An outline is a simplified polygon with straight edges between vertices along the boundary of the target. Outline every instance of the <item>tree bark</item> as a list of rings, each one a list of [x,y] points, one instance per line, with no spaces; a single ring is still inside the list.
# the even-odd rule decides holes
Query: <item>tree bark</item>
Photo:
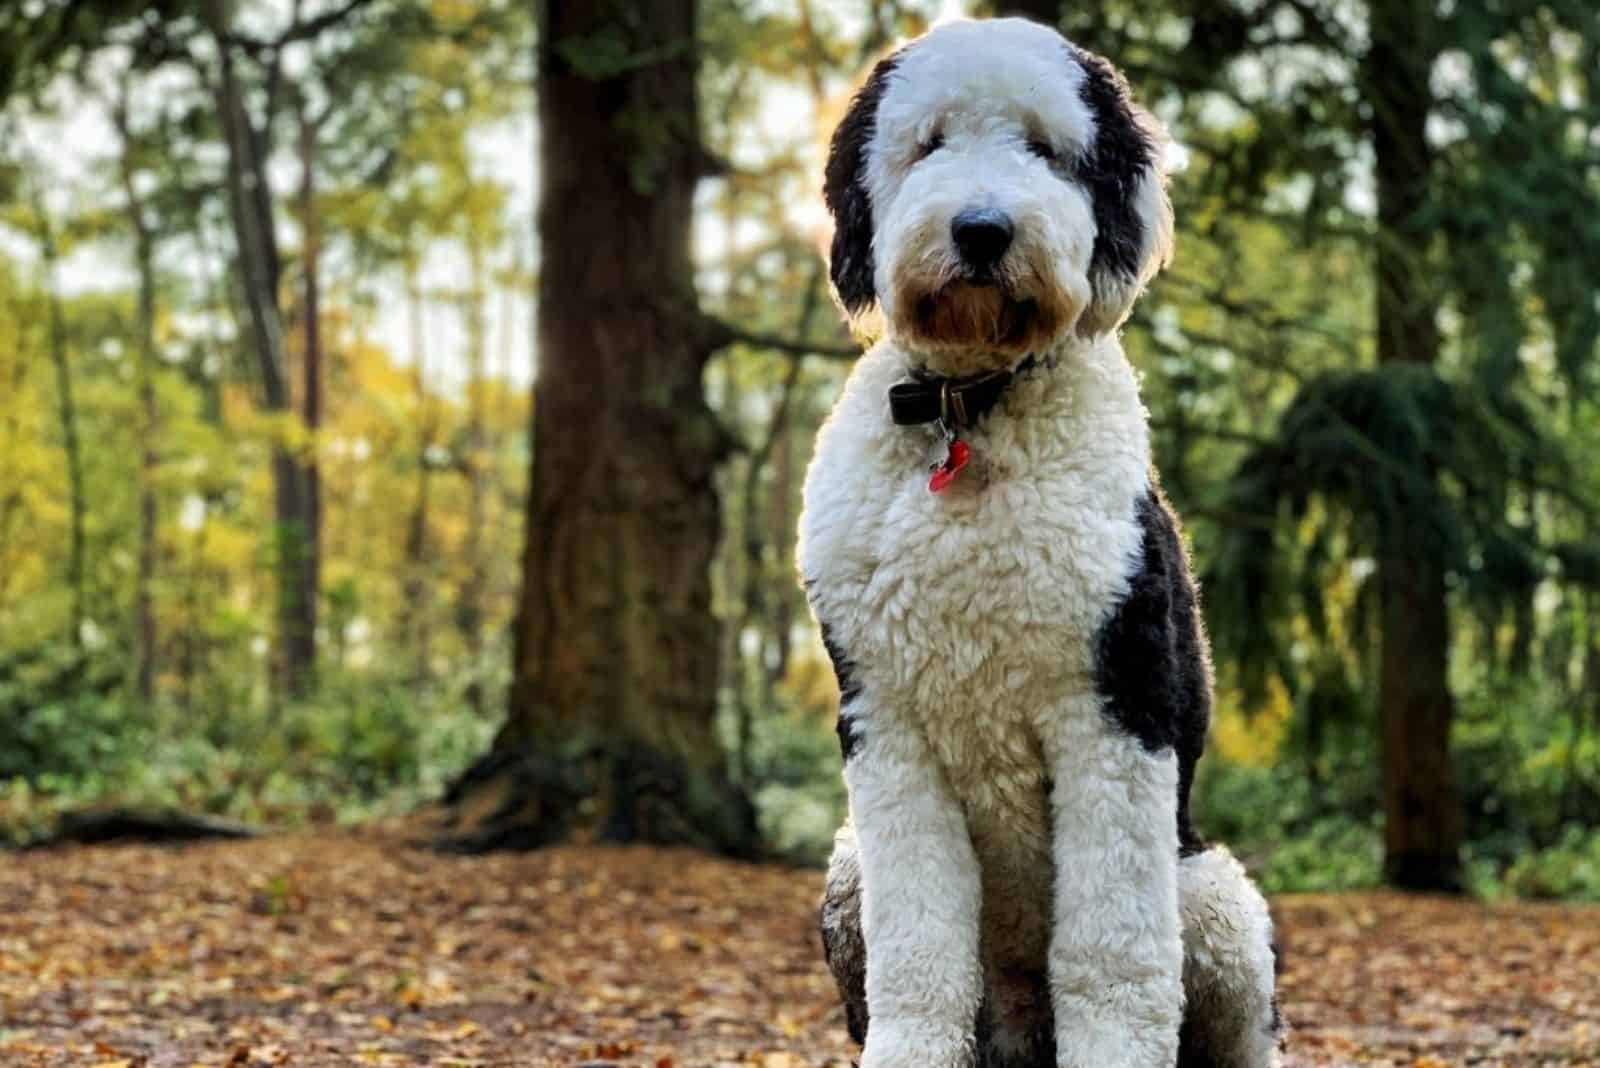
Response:
[[[405,591],[408,648],[413,656],[413,684],[419,689],[426,687],[432,678],[430,595],[431,587],[428,560],[432,472],[430,453],[434,443],[436,417],[435,408],[428,392],[422,313],[423,300],[416,256],[409,256],[407,273],[408,318],[419,436],[417,450],[416,491],[407,527]]]
[[[720,527],[713,472],[728,447],[726,435],[705,403],[701,377],[710,346],[693,287],[689,245],[693,193],[703,165],[695,95],[696,47],[694,0],[548,0],[539,31],[539,124],[543,139],[539,232],[542,248],[538,310],[539,367],[534,399],[533,456],[509,712],[489,754],[453,787],[456,844],[536,846],[576,831],[606,839],[688,843],[732,853],[750,853],[757,843],[753,808],[729,782],[714,726],[718,628],[711,608],[710,568]],[[599,31],[626,39],[628,60],[595,59],[583,50]]]
[[[468,383],[466,419],[461,466],[467,482],[468,501],[464,551],[466,573],[458,596],[457,621],[470,667],[466,698],[474,713],[484,711],[483,662],[483,604],[487,588],[486,560],[484,550],[488,474],[485,400],[487,345],[485,253],[480,235],[470,232],[467,240],[470,276],[469,290],[463,302],[467,342]]]
[[[300,646],[296,651],[303,687],[315,674],[315,638],[318,616],[322,553],[322,505],[318,442],[323,413],[323,351],[320,314],[320,267],[321,233],[316,201],[316,164],[318,125],[300,104],[297,115],[301,169],[300,205],[303,233],[303,307],[302,417],[311,442],[300,472],[304,521],[303,556],[294,578],[297,588],[293,606],[296,612],[293,633]]]
[[[46,283],[49,320],[48,342],[50,358],[55,372],[59,412],[68,477],[70,524],[68,579],[71,596],[69,643],[82,652],[84,641],[83,629],[86,616],[86,493],[78,419],[58,276],[59,251],[55,232],[43,197],[35,188],[33,206]]]
[[[1461,889],[1460,848],[1463,822],[1455,787],[1450,744],[1454,705],[1448,682],[1450,628],[1445,559],[1427,527],[1401,506],[1380,519],[1379,586],[1381,624],[1379,687],[1385,874],[1390,884],[1409,889],[1453,891]],[[1371,46],[1364,62],[1363,81],[1370,106],[1378,201],[1377,282],[1377,356],[1382,365],[1435,364],[1441,344],[1435,320],[1440,302],[1426,267],[1431,235],[1423,214],[1429,198],[1432,155],[1426,137],[1432,58],[1431,5],[1409,0],[1371,6]],[[1431,489],[1437,481],[1435,469],[1423,473]]]
[[[238,252],[240,281],[252,343],[262,381],[264,405],[271,412],[293,411],[283,357],[283,318],[280,302],[281,262],[276,242],[271,187],[268,174],[273,116],[269,111],[258,123],[251,120],[238,76],[226,0],[207,0],[206,16],[217,53],[216,77],[212,89],[228,153],[227,182],[229,206]],[[279,693],[294,699],[309,691],[315,651],[315,596],[307,598],[310,553],[306,551],[311,525],[307,493],[300,465],[288,448],[279,446],[273,455],[274,509],[277,549],[277,644],[274,675]]]
[[[157,441],[159,418],[155,388],[155,239],[134,179],[132,131],[127,112],[127,87],[113,109],[113,118],[121,140],[120,175],[128,220],[134,236],[136,272],[138,277],[138,331],[137,386],[140,414],[137,481],[139,509],[134,607],[135,668],[137,694],[147,704],[154,700],[159,640],[153,602],[157,563],[158,511],[155,483],[158,463]]]

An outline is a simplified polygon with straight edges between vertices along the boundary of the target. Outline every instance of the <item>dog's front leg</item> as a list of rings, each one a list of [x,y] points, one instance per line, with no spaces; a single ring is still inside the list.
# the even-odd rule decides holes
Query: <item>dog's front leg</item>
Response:
[[[1177,892],[1177,762],[1172,750],[1150,751],[1103,716],[1098,698],[1088,696],[1069,702],[1040,725],[1052,779],[1053,850],[1055,873],[1053,926],[1048,960],[1059,1068],[1173,1068],[1183,1005],[1181,925]]]
[[[866,952],[867,1033],[860,1068],[965,1068],[973,1063],[975,1022],[981,994],[978,945],[980,890],[977,864],[961,807],[923,738],[908,726],[880,723],[862,715],[852,707],[851,726],[861,737],[844,769],[862,864],[862,923]]]

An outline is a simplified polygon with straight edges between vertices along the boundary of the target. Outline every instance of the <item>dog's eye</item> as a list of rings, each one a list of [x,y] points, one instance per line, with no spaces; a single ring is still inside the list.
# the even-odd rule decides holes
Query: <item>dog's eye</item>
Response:
[[[1058,158],[1056,150],[1047,142],[1037,139],[1032,139],[1027,142],[1027,149],[1034,155],[1048,162],[1056,162]]]
[[[942,134],[936,134],[927,141],[919,145],[916,159],[920,162],[944,146],[944,138]]]

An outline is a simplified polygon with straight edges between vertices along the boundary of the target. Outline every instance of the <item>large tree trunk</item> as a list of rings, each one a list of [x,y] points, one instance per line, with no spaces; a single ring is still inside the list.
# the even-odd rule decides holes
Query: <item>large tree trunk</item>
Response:
[[[712,471],[726,449],[725,435],[703,400],[702,369],[709,350],[692,283],[689,242],[693,192],[703,166],[695,97],[695,5],[693,0],[659,0],[650,4],[549,0],[539,34],[539,103],[543,172],[539,224],[542,255],[538,311],[539,365],[534,407],[532,471],[509,715],[489,754],[452,788],[457,842],[468,845],[537,845],[576,831],[614,840],[684,842],[741,854],[757,844],[752,807],[728,780],[714,726],[717,630],[711,608],[710,567],[720,528]],[[651,57],[603,71],[568,60],[601,31],[625,36],[628,56]]]
[[[1395,886],[1426,890],[1459,890],[1462,819],[1455,788],[1450,747],[1453,700],[1447,683],[1450,633],[1445,565],[1441,548],[1430,540],[1426,524],[1392,512],[1380,525],[1379,580],[1381,625],[1379,704],[1386,879]],[[1381,364],[1432,364],[1438,359],[1440,342],[1435,320],[1439,302],[1426,266],[1431,235],[1423,213],[1428,201],[1431,157],[1425,130],[1431,104],[1429,77],[1432,61],[1431,5],[1407,0],[1371,6],[1371,45],[1362,75],[1372,115],[1378,205],[1377,280],[1377,351]]]

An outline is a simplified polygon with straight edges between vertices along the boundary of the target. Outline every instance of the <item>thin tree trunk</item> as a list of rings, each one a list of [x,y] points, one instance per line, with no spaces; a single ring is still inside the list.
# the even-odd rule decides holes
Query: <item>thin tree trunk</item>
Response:
[[[770,711],[773,703],[775,676],[768,662],[769,639],[775,640],[772,613],[767,599],[771,585],[766,560],[767,539],[764,518],[760,513],[761,479],[786,433],[803,363],[801,356],[793,356],[762,443],[749,457],[740,499],[744,558],[740,632],[753,626],[760,638],[757,650],[756,678],[759,685],[757,700],[752,700],[740,672],[737,767],[741,782],[751,781],[750,753],[753,740],[754,718],[759,711]],[[821,283],[821,261],[809,283],[797,324],[796,337],[806,338],[818,303]],[[774,473],[774,483],[783,481]]]
[[[766,434],[757,450],[748,458],[741,496],[741,529],[744,536],[744,554],[741,629],[754,628],[758,636],[755,667],[760,697],[753,699],[747,685],[740,685],[737,763],[740,780],[748,784],[751,780],[751,754],[754,720],[759,712],[770,712],[771,689],[768,679],[768,615],[766,597],[769,586],[763,518],[760,514],[761,477],[785,428],[803,364],[802,357],[793,356]]]
[[[1447,679],[1451,634],[1443,553],[1421,524],[1394,507],[1381,525],[1378,567],[1381,628],[1379,682],[1384,813],[1385,874],[1390,884],[1414,890],[1460,890],[1461,813],[1455,787],[1450,745],[1454,706]],[[1415,0],[1371,6],[1371,44],[1362,75],[1371,109],[1378,200],[1377,283],[1377,347],[1379,363],[1432,365],[1438,359],[1440,342],[1435,320],[1439,302],[1425,267],[1431,234],[1425,218],[1432,160],[1425,129],[1430,108],[1431,6]],[[1431,470],[1422,473],[1430,486],[1438,476]]]
[[[318,124],[307,115],[302,102],[298,112],[301,171],[300,205],[303,231],[303,357],[302,416],[311,441],[301,473],[302,506],[305,526],[302,563],[295,577],[298,587],[294,606],[297,612],[293,634],[302,644],[297,656],[307,676],[304,686],[315,676],[315,640],[321,584],[322,532],[321,472],[318,457],[318,437],[323,421],[323,352],[320,311],[320,271],[321,232],[316,200],[315,172]]]
[[[668,0],[629,6],[630,19],[616,19],[612,4],[548,0],[539,34],[539,125],[543,138],[540,212],[539,375],[534,397],[533,458],[509,714],[490,754],[454,786],[457,842],[474,845],[531,845],[553,840],[579,824],[607,839],[685,842],[731,852],[750,852],[756,840],[753,808],[729,782],[715,730],[717,626],[711,608],[710,569],[720,530],[713,471],[727,449],[726,435],[705,403],[701,379],[712,336],[697,307],[689,249],[693,193],[706,159],[698,140],[694,0]],[[627,34],[630,53],[657,57],[602,77],[586,74],[565,61],[566,46],[604,28]]]
[[[792,634],[798,587],[788,580],[792,568],[795,526],[792,508],[795,492],[795,437],[793,407],[799,396],[790,402],[790,414],[779,434],[772,452],[769,506],[769,537],[774,548],[773,557],[778,563],[778,573],[772,576],[775,586],[769,608],[767,628],[773,639],[773,654],[765,669],[764,705],[770,709],[775,704],[777,687],[786,675],[791,654]]]
[[[155,239],[136,186],[133,162],[133,134],[127,111],[127,85],[111,111],[121,141],[120,174],[128,220],[134,236],[135,260],[138,283],[138,330],[137,389],[140,412],[138,472],[138,522],[134,608],[135,667],[137,695],[147,704],[154,700],[158,654],[158,636],[154,605],[154,590],[157,569],[158,507],[156,492],[159,416],[155,387]]]
[[[462,467],[467,481],[468,499],[464,551],[466,574],[459,593],[457,622],[463,641],[470,672],[466,695],[473,712],[484,711],[483,668],[483,605],[487,584],[484,544],[487,486],[485,393],[487,330],[485,303],[487,299],[484,254],[480,239],[473,234],[469,237],[470,285],[464,301],[468,367],[467,406]]]
[[[230,215],[237,245],[240,282],[267,410],[278,412],[292,411],[283,355],[283,317],[280,306],[281,263],[276,244],[271,186],[267,170],[270,146],[271,115],[266,116],[258,129],[249,118],[235,67],[235,47],[230,39],[227,0],[207,0],[206,15],[217,52],[217,77],[212,89],[228,152],[227,180]],[[307,630],[306,620],[314,620],[315,605],[304,605],[309,557],[306,547],[311,527],[300,465],[288,448],[278,447],[273,457],[275,535],[277,544],[277,638],[275,682],[279,694],[292,698],[302,697],[309,689],[315,638],[314,628]]]
[[[431,630],[428,561],[432,468],[429,454],[434,444],[435,422],[434,407],[427,389],[425,351],[422,316],[422,295],[414,261],[407,272],[408,317],[419,435],[416,462],[416,491],[407,527],[405,581],[404,585],[409,649],[413,657],[413,684],[420,689],[427,686],[431,679]]]
[[[68,473],[70,523],[68,581],[71,597],[69,642],[79,651],[83,649],[86,612],[86,494],[78,419],[66,333],[65,317],[60,295],[58,273],[59,250],[43,197],[35,188],[33,205],[46,283],[49,320],[48,346],[56,379],[59,417],[63,435],[63,447]]]

